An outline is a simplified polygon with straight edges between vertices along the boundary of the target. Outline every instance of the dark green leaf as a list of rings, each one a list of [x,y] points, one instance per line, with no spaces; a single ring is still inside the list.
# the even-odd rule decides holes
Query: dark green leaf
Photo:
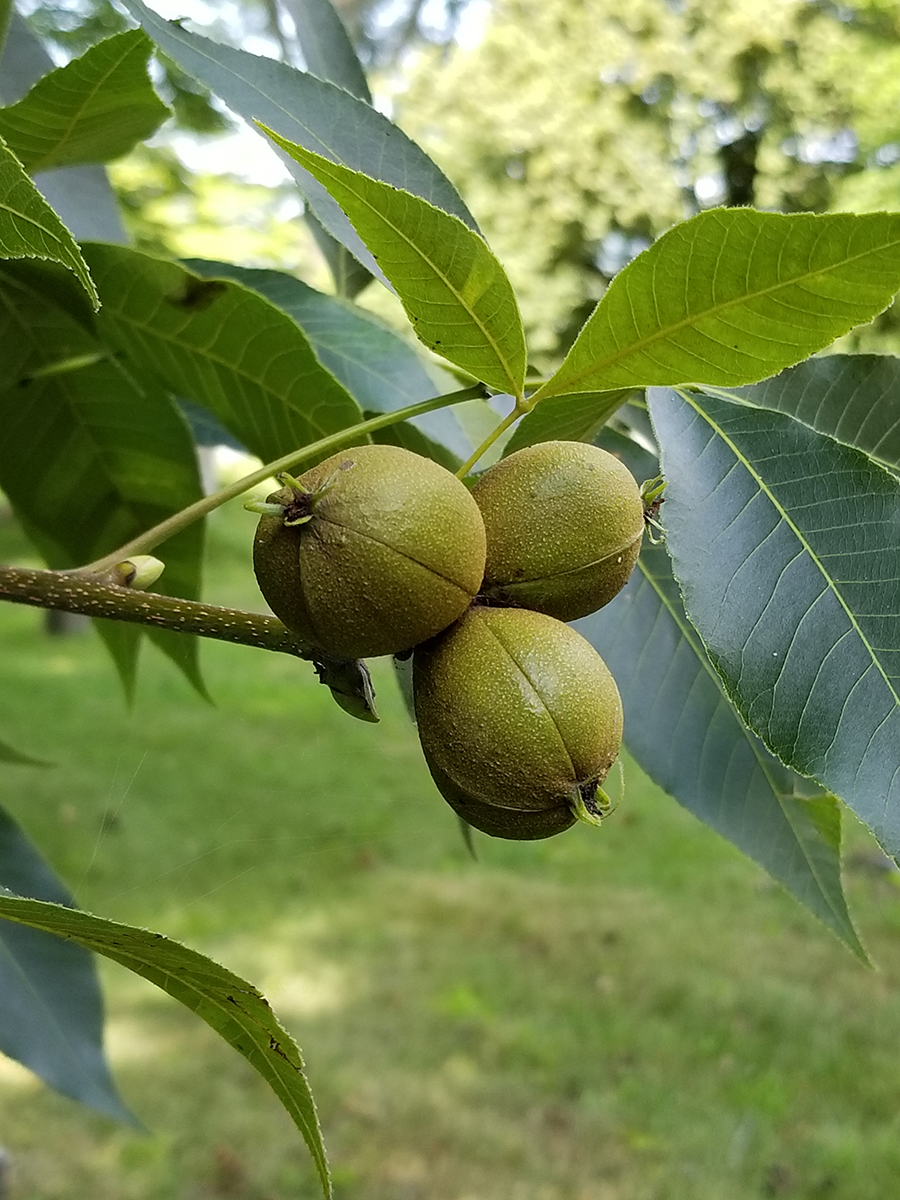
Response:
[[[840,937],[856,953],[865,958],[851,920],[842,888],[840,855],[841,821],[839,804],[830,795],[807,795],[808,785],[774,758],[740,720],[685,613],[666,549],[645,540],[637,566],[626,588],[611,604],[575,624],[600,652],[618,683],[625,711],[625,746],[650,777],[681,804],[758,863]],[[598,444],[623,459],[639,482],[658,474],[657,458],[625,437],[605,430]]]
[[[100,304],[87,266],[71,234],[35,186],[14,154],[0,137],[0,259],[34,258],[55,261],[72,271],[81,283],[96,308]]]
[[[330,0],[281,0],[291,17],[308,71],[319,78],[341,87],[359,99],[371,104],[372,99],[365,73],[346,30]]]
[[[0,272],[0,485],[51,568],[69,568],[91,562],[202,496],[194,446],[184,420],[152,378],[138,380],[89,333],[73,313],[59,272],[33,264],[8,264]],[[163,556],[167,567],[158,587],[172,594],[195,599],[199,593],[203,537],[202,523],[197,523],[167,542]],[[102,621],[100,627],[128,688],[132,682],[139,629]],[[198,684],[196,638],[153,631],[153,638]]]
[[[82,56],[44,76],[20,102],[0,111],[0,134],[30,173],[75,164],[107,162],[129,151],[136,144],[152,135],[169,112],[154,92],[146,72],[152,43],[142,30],[132,30],[110,37],[87,50]]]
[[[625,387],[695,383],[727,387],[756,382],[804,359],[886,308],[900,285],[900,214],[775,214],[743,209],[719,209],[705,212],[671,229],[616,276],[556,374],[535,396]]]
[[[315,176],[341,205],[398,295],[418,337],[433,351],[496,389],[520,396],[524,383],[527,355],[521,318],[512,287],[503,269],[482,238],[458,219],[412,194],[328,160],[267,130],[276,142]]]
[[[379,112],[341,88],[277,61],[256,56],[204,39],[175,24],[163,20],[137,0],[124,0],[125,5],[159,46],[180,68],[212,90],[236,113],[249,122],[260,121],[287,138],[377,178],[421,196],[475,228],[475,223],[455,189],[425,153]],[[291,158],[284,158],[313,211],[325,229],[375,274],[381,275],[376,264],[338,206],[321,186]]]
[[[84,248],[98,280],[104,306],[97,323],[102,336],[125,353],[140,371],[162,380],[171,391],[207,407],[243,445],[266,462],[361,421],[361,410],[350,395],[318,361],[305,335],[291,318],[255,292],[229,280],[205,280],[177,264],[129,249],[92,243]]]
[[[113,960],[158,986],[197,1014],[246,1058],[268,1083],[302,1133],[315,1163],[326,1198],[332,1195],[327,1162],[315,1108],[305,1075],[300,1050],[278,1021],[264,997],[252,985],[210,959],[155,932],[139,929],[55,904],[20,898],[0,890],[0,917],[59,936]]]
[[[900,481],[860,452],[830,439],[788,416],[705,395],[653,389],[649,400],[668,486],[664,511],[667,539],[687,611],[741,716],[781,760],[844,800],[871,829],[888,852],[900,855],[900,604]]]
[[[590,441],[611,416],[632,394],[632,389],[622,389],[617,391],[568,395],[550,398],[540,403],[521,419],[505,446],[503,455],[508,455],[527,446],[550,440]]]
[[[82,947],[66,943],[48,933],[0,920],[0,1051],[26,1066],[56,1090],[121,1121],[137,1123],[120,1099],[103,1053],[103,1001],[92,955]],[[71,897],[17,824],[0,808],[0,885],[24,895],[66,906],[71,905]]]
[[[436,389],[416,350],[387,326],[357,306],[315,290],[293,276],[280,272],[191,259],[184,265],[205,278],[230,278],[253,290],[290,315],[306,334],[320,362],[339,380],[369,416],[394,410],[434,397]],[[413,424],[429,438],[445,446],[462,462],[474,449],[451,408],[416,417]]]
[[[820,432],[859,449],[894,470],[900,469],[900,360],[892,356],[862,355],[834,355],[814,358],[758,385],[736,390],[736,394],[759,407],[785,412]]]

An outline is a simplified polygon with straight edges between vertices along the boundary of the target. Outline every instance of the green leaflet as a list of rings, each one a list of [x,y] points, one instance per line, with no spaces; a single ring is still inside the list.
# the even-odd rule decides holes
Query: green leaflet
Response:
[[[146,68],[153,44],[142,30],[133,30],[105,39],[74,60],[42,77],[19,103],[0,110],[0,133],[29,173],[85,163],[102,163],[123,155],[137,143],[151,136],[170,112],[152,89]]]
[[[788,416],[707,395],[652,389],[650,405],[668,485],[664,515],[668,545],[689,618],[698,631],[736,709],[774,754],[799,773],[817,780],[867,823],[889,854],[900,854],[900,481],[860,452],[818,433]]]
[[[626,588],[611,604],[576,623],[576,628],[597,648],[616,678],[625,710],[625,740],[628,749],[647,774],[680,803],[760,865],[824,923],[859,957],[866,959],[848,911],[841,880],[841,812],[835,798],[810,787],[771,755],[735,712],[697,634],[688,621],[666,548],[645,541],[637,566]],[[621,457],[640,481],[659,472],[655,456],[625,437],[605,429],[598,444]],[[662,523],[668,523],[667,502],[661,512]]]
[[[89,332],[90,313],[75,289],[67,296],[65,273],[37,263],[9,263],[0,267],[0,410],[4,437],[0,438],[0,484],[49,566],[64,569],[89,563],[201,497],[194,444],[179,412],[153,378],[139,380]],[[156,589],[193,599],[199,595],[203,541],[203,523],[195,524],[167,543],[163,557],[168,566]],[[132,688],[140,628],[104,621],[97,626],[115,660],[127,692]],[[195,638],[153,630],[148,635],[165,651],[203,694]]]
[[[250,451],[266,462],[361,421],[361,410],[349,394],[321,364],[304,334],[290,317],[256,293],[227,280],[205,280],[176,264],[128,248],[92,243],[84,248],[97,278],[105,307],[98,320],[99,333],[110,345],[124,352],[138,370],[163,381],[171,391],[205,406]]]
[[[419,338],[430,349],[491,386],[517,396],[523,391],[526,363],[526,351],[521,318],[512,288],[502,267],[481,238],[458,219],[416,196],[311,152],[262,126],[272,139],[323,184],[345,212],[400,298]]]
[[[555,375],[533,397],[625,387],[694,383],[727,387],[756,382],[804,359],[886,308],[900,285],[900,214],[830,215],[761,213],[748,209],[719,209],[705,212],[671,229],[616,276]]]
[[[415,347],[370,313],[342,299],[319,292],[293,276],[276,270],[244,268],[229,264],[190,259],[183,265],[206,278],[229,278],[258,293],[292,317],[309,340],[319,360],[347,390],[368,415],[392,411],[431,398],[438,390]],[[413,424],[427,436],[448,447],[459,462],[469,457],[474,447],[462,429],[454,410],[449,408],[415,418]],[[388,436],[396,436],[402,427]]]
[[[286,0],[286,6],[291,16],[307,69],[313,75],[341,87],[354,96],[370,104],[372,99],[365,73],[343,23],[330,0]]]
[[[123,0],[126,8],[168,57],[211,90],[247,122],[262,121],[287,138],[363,170],[373,176],[421,196],[475,228],[475,223],[454,187],[425,152],[378,111],[343,88],[282,63],[219,44],[190,32],[179,24],[165,21],[138,0]],[[327,232],[376,275],[378,267],[341,210],[320,184],[290,158],[284,158],[315,217]]]
[[[299,1048],[278,1021],[264,997],[251,984],[205,956],[150,930],[142,930],[57,904],[21,898],[0,887],[0,917],[64,938],[117,962],[156,985],[197,1014],[244,1057],[266,1080],[301,1132],[313,1157],[326,1198],[332,1195],[328,1167],[313,1099],[305,1076]]]
[[[36,188],[14,153],[0,136],[0,259],[34,258],[55,261],[74,273],[88,295],[94,308],[99,308],[99,299],[87,266],[75,241],[54,211]]]
[[[735,394],[756,406],[787,413],[818,431],[856,448],[895,471],[900,469],[900,360],[890,355],[831,355],[814,358],[757,385],[737,390]]]

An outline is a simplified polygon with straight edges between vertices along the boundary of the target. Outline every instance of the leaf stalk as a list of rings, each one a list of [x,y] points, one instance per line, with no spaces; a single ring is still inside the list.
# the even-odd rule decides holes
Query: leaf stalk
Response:
[[[190,525],[260,483],[309,459],[338,450],[359,438],[407,419],[471,399],[486,398],[488,393],[484,385],[480,383],[378,416],[330,435],[268,463],[231,484],[185,508],[108,554],[70,573],[82,575],[101,573],[114,567],[122,560],[138,554],[146,554]]]
[[[456,474],[461,481],[467,476],[473,467],[507,429],[526,412],[528,408],[522,407],[518,401],[512,412],[505,417],[476,449],[470,457],[459,469]]]

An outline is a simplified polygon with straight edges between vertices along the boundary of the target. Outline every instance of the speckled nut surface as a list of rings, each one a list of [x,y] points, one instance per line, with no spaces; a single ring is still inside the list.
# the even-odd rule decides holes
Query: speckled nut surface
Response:
[[[426,762],[435,785],[448,805],[469,825],[485,834],[510,840],[540,840],[560,833],[571,827],[577,819],[570,805],[566,802],[552,808],[537,810],[511,809],[477,800],[463,792],[426,754]]]
[[[483,593],[491,602],[534,609],[566,622],[587,615],[609,602],[627,581],[638,555],[645,523],[639,486],[623,463],[602,449],[582,442],[554,441],[527,447],[498,462],[475,482],[472,493],[483,514],[487,538],[487,555]]]
[[[282,517],[262,516],[254,543],[254,568],[262,592],[276,616],[301,636],[331,654],[357,658],[404,652],[446,628],[466,609],[482,582],[486,540],[480,511],[465,486],[441,465],[399,447],[373,444],[340,452],[299,477],[300,493],[287,486],[268,499],[285,505],[288,522],[309,514],[303,524],[286,524]]]
[[[448,630],[415,651],[413,674],[414,696],[419,735],[427,761],[440,790],[458,812],[463,804],[472,805],[473,825],[498,836],[519,836],[499,830],[504,820],[512,831],[516,823],[504,813],[556,813],[546,821],[548,830],[527,836],[546,836],[571,824],[563,809],[571,811],[580,799],[589,807],[619,752],[622,733],[622,705],[614,680],[599,655],[580,634],[555,619],[529,610],[475,606]],[[487,829],[481,805],[497,809],[496,828]]]

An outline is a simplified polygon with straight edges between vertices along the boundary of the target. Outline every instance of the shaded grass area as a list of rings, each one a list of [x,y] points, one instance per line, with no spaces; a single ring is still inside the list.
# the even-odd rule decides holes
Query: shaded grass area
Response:
[[[767,1196],[876,1200],[895,1194],[900,1163],[900,893],[860,830],[852,828],[847,888],[879,971],[868,971],[758,870],[627,766],[627,799],[601,831],[578,828],[547,842],[515,844],[478,838],[479,862],[468,859],[451,814],[431,785],[388,667],[375,663],[381,725],[366,726],[341,713],[304,663],[239,647],[205,644],[202,663],[217,707],[205,705],[162,657],[147,649],[134,712],[125,712],[112,668],[94,637],[47,640],[35,611],[0,605],[0,738],[59,764],[55,769],[0,768],[0,800],[29,832],[87,909],[162,931],[208,952],[261,986],[304,1049],[341,1199],[353,1200],[741,1200]],[[274,1200],[318,1195],[304,1146],[262,1081],[194,1016],[129,973],[105,963],[110,1053],[123,1093],[151,1132],[127,1131],[44,1089],[19,1068],[0,1059],[0,1142],[13,1157],[13,1200],[190,1200],[221,1196]],[[237,507],[214,520],[210,599],[261,608],[249,570],[249,519]],[[0,559],[23,561],[25,546],[9,525],[0,526]]]

